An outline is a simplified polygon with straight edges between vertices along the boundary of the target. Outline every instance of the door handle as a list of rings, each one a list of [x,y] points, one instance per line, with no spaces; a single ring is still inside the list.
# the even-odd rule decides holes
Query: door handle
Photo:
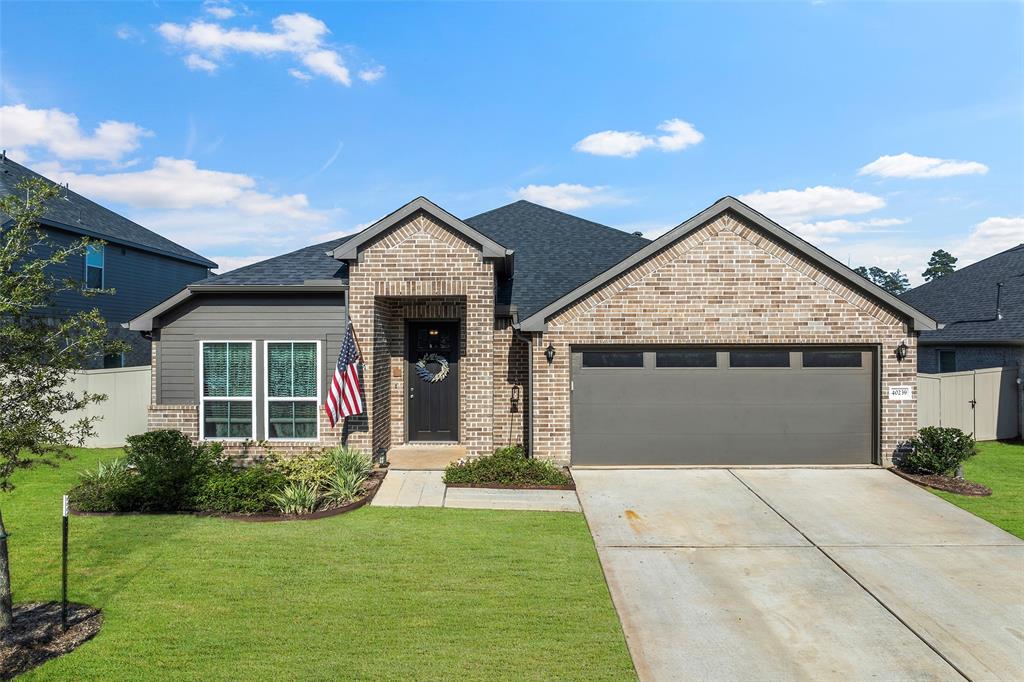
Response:
[[[972,399],[973,400],[968,401],[972,408],[972,410],[976,408],[976,400]]]

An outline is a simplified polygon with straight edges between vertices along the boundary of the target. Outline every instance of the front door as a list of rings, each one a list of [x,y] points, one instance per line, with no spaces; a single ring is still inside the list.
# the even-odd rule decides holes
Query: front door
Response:
[[[407,329],[407,423],[409,441],[458,441],[458,370],[459,332],[458,323],[453,321],[409,322]]]

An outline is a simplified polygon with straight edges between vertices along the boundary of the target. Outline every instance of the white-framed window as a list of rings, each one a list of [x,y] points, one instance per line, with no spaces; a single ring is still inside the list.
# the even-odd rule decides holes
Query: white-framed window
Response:
[[[255,390],[256,378],[254,353],[255,341],[202,341],[200,349],[200,375],[201,379],[200,412],[200,439],[205,440],[242,440],[255,438]]]
[[[95,244],[87,246],[85,257],[85,289],[103,289],[105,278],[105,255],[104,244]]]
[[[319,440],[319,420],[321,369],[321,349],[319,341],[265,341],[265,419],[267,440],[312,441]]]

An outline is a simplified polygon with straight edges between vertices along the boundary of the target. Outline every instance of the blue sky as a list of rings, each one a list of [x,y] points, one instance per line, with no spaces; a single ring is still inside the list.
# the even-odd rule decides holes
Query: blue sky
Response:
[[[13,157],[230,268],[359,229],[421,193],[463,218],[523,197],[626,230],[658,235],[727,194],[738,196],[845,262],[904,269],[916,283],[930,251],[944,247],[968,263],[1024,240],[1024,5],[1017,3],[553,4],[249,3],[3,3],[0,141]]]

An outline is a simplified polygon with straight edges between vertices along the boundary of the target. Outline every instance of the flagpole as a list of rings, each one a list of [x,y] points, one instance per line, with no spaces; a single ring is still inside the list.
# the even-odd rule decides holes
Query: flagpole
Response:
[[[348,324],[352,331],[353,339],[355,344],[357,353],[359,357],[361,363],[365,365],[363,358],[359,341],[356,333],[355,328],[350,318]]]

